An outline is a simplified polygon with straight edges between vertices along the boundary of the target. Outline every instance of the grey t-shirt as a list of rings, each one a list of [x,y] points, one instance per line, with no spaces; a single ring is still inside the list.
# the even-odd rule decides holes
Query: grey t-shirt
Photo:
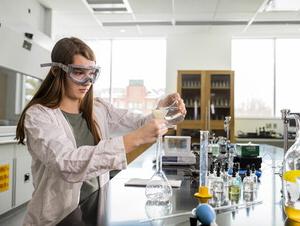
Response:
[[[69,123],[72,128],[73,132],[76,142],[77,147],[83,146],[86,145],[91,145],[91,146],[95,145],[93,136],[87,125],[87,121],[83,118],[82,113],[77,114],[69,113],[62,111],[63,114],[66,119]],[[83,182],[83,184],[81,188],[80,197],[80,202],[84,201],[87,197],[97,190],[99,189],[99,187],[98,178],[93,178],[91,179]]]

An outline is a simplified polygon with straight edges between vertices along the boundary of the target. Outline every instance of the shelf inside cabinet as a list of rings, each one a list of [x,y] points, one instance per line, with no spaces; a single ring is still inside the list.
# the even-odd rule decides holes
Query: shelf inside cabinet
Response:
[[[184,121],[180,123],[185,124],[191,124],[196,123],[196,124],[201,122],[201,120],[184,120]]]
[[[193,106],[185,104],[185,107],[188,108],[194,108],[196,107],[194,106]],[[200,106],[199,105],[195,106],[198,108],[200,108]]]
[[[214,106],[214,108],[230,108],[230,106]]]
[[[195,89],[198,90],[202,88],[199,86],[195,87],[182,87],[182,89],[191,90]]]
[[[224,121],[226,116],[232,116],[232,122],[230,126],[232,132],[234,129],[234,82],[233,71],[225,70],[190,70],[192,71],[184,70],[179,70],[178,73],[177,88],[185,104],[187,110],[187,114],[184,121],[178,124],[176,135],[181,135],[190,133],[194,136],[195,131],[206,130],[204,129],[216,130],[220,134],[225,135],[224,128]],[[197,136],[193,139],[200,139]]]
[[[230,87],[226,87],[222,88],[218,87],[211,87],[212,90],[230,90]]]

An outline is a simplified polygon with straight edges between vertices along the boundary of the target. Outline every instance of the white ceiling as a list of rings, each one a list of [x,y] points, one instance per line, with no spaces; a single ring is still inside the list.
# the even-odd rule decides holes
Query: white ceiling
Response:
[[[200,32],[204,32],[229,28],[230,23],[233,21],[241,24],[231,26],[236,33],[241,34],[250,20],[254,17],[254,22],[247,30],[247,32],[256,32],[260,33],[266,30],[266,34],[274,32],[283,32],[300,34],[300,12],[259,12],[256,16],[256,13],[266,0],[123,0],[125,4],[132,13],[94,13],[91,8],[85,0],[39,0],[40,3],[53,10],[53,30],[55,39],[64,36],[75,35],[84,38],[119,37],[154,36],[166,36],[174,34]],[[259,21],[263,22],[276,21],[280,24],[274,25],[268,25],[264,26],[254,24]],[[292,21],[297,24],[287,26]],[[177,25],[184,21],[187,25]],[[225,22],[229,23],[229,25],[221,25]],[[93,0],[102,2],[107,0]],[[283,24],[284,20],[287,24]]]

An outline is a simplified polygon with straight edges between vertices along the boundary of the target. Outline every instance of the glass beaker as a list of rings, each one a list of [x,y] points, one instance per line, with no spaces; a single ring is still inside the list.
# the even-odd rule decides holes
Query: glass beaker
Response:
[[[296,182],[300,176],[300,132],[299,128],[300,118],[299,114],[291,113],[292,116],[294,116],[296,123],[296,140],[294,144],[289,148],[285,155],[283,165],[283,175],[282,177],[283,181],[284,203],[284,207],[285,213],[289,219],[293,220],[300,223],[300,184]]]
[[[167,110],[167,112],[165,116],[165,120],[166,120],[168,124],[167,123],[168,128],[173,128],[176,124],[184,119],[185,115],[184,115],[180,112],[178,107],[177,106],[177,100],[170,105],[171,106],[161,108],[159,109],[163,109]]]
[[[193,195],[201,200],[199,201],[205,203],[212,197],[212,196],[209,191],[207,178],[208,172],[208,143],[209,131],[200,131],[200,141],[199,168],[199,187],[198,192]]]
[[[145,193],[146,196],[148,200],[160,202],[165,202],[169,200],[172,195],[172,189],[169,183],[167,178],[162,170],[162,136],[159,136],[156,143],[156,170],[154,174],[150,179],[146,186]],[[155,118],[158,118],[163,119],[166,115],[168,110],[164,109],[157,109],[152,111]]]

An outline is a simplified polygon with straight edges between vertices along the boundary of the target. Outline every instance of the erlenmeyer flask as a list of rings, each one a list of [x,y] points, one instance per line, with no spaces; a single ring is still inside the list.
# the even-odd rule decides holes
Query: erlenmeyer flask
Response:
[[[148,200],[161,202],[168,201],[172,195],[172,189],[169,183],[167,178],[162,170],[162,136],[159,136],[157,140],[156,147],[156,170],[154,174],[149,181],[146,186],[145,193]],[[167,110],[163,109],[157,109],[152,111],[155,118],[159,118],[163,119],[167,113]]]
[[[289,148],[285,155],[283,166],[283,178],[282,176],[283,181],[284,201],[284,209],[286,214],[288,218],[297,222],[300,222],[300,131],[299,127],[300,119],[300,114],[292,114],[295,118],[297,130],[296,133],[296,140],[294,144]]]

